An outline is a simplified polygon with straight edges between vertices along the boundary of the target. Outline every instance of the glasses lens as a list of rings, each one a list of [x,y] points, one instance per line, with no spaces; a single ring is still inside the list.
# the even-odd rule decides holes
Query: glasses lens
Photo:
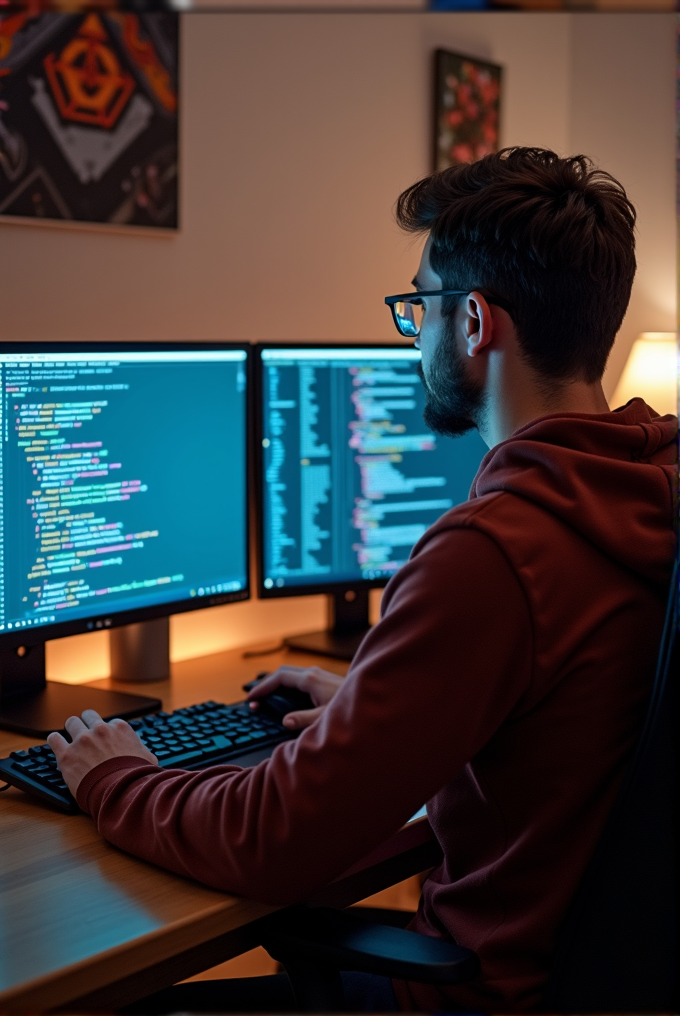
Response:
[[[422,315],[422,305],[404,301],[401,301],[394,304],[394,309],[396,321],[401,334],[408,337],[415,337],[419,335]]]

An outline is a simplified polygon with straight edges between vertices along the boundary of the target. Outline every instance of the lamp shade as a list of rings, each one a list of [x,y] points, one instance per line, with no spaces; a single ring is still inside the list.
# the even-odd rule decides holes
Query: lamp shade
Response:
[[[678,413],[678,352],[675,332],[643,332],[634,342],[625,367],[610,401],[612,409],[625,405],[632,397],[641,397],[652,408],[661,415]]]

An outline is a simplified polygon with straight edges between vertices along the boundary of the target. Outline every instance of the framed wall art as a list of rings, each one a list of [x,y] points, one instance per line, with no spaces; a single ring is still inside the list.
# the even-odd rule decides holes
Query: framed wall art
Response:
[[[17,222],[31,220],[177,229],[178,222],[178,14],[162,12],[139,14],[113,11],[81,14],[24,13],[0,15],[0,215]]]
[[[499,149],[499,129],[501,98],[502,68],[498,65],[446,50],[436,50],[435,55],[435,142],[434,169],[441,170],[453,165],[473,162]]]

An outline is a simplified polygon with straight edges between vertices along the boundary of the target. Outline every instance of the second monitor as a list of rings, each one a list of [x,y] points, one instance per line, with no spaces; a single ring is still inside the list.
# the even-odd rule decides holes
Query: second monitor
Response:
[[[384,585],[407,560],[415,543],[444,512],[467,499],[470,485],[487,449],[476,430],[456,440],[434,435],[423,423],[424,392],[417,370],[421,352],[412,347],[389,345],[277,346],[259,346],[257,358],[257,428],[259,502],[259,592],[262,597],[299,595],[322,592],[330,594],[331,616],[328,630],[287,638],[290,646],[350,659],[368,628],[368,589]]]

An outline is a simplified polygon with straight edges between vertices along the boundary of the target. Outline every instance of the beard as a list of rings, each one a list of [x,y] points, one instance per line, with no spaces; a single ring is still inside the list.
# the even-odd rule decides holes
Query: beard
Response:
[[[423,415],[424,421],[430,430],[443,436],[459,437],[477,427],[484,408],[485,401],[482,386],[470,376],[450,329],[447,327],[434,353],[429,372],[429,377],[425,377],[421,361],[416,369],[424,387],[426,399]]]

